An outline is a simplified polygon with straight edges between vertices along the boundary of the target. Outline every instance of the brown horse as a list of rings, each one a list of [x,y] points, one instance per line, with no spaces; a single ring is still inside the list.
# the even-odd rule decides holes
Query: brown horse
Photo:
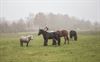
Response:
[[[59,36],[60,37],[64,37],[65,41],[64,44],[66,44],[66,40],[68,40],[68,44],[69,44],[69,40],[68,33],[66,30],[62,30],[60,31],[56,31],[56,32]]]

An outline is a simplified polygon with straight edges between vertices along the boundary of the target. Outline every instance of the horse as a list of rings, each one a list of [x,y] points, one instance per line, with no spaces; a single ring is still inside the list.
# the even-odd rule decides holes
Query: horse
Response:
[[[71,30],[70,33],[70,39],[75,39],[73,40],[77,41],[77,32],[73,30]]]
[[[58,46],[60,46],[60,38],[56,32],[48,32],[42,29],[39,29],[38,36],[42,34],[43,36],[44,42],[44,46],[47,46],[48,44],[48,39],[52,39],[53,40],[52,45],[56,45],[56,41],[58,41]]]
[[[68,40],[68,45],[69,43],[69,41],[68,32],[65,30],[58,31],[60,30],[56,31],[58,33],[59,37],[64,37],[65,42],[63,43],[66,44],[66,40]]]
[[[30,41],[30,39],[31,41],[33,37],[31,36],[33,35],[30,35],[26,36],[21,36],[20,39],[20,46],[23,46],[23,43],[27,43],[26,45],[28,48],[28,45]]]

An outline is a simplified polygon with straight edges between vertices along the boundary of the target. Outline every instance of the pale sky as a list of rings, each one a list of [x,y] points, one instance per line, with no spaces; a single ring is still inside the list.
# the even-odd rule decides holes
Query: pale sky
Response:
[[[100,0],[0,0],[0,17],[4,17],[9,20],[14,20],[22,18],[28,17],[30,13],[34,13],[35,14],[39,12],[42,12],[46,14],[51,13],[51,12],[55,14],[59,13],[62,14],[68,14],[70,16],[74,16],[80,19],[89,20],[91,20],[91,22],[97,21],[100,22]]]

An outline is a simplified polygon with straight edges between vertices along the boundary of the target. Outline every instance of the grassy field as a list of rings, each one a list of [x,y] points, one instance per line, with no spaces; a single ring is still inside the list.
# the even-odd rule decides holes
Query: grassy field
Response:
[[[62,39],[61,46],[52,46],[51,44],[51,40],[49,40],[49,45],[45,47],[43,45],[43,40],[42,36],[38,36],[34,34],[35,38],[34,36],[34,40],[31,41],[29,45],[29,47],[20,47],[19,41],[19,37],[22,35],[27,35],[24,33],[19,33],[15,34],[13,33],[11,34],[0,34],[0,62],[100,62],[100,33],[90,34],[80,34],[79,33],[78,38],[79,36],[78,41],[70,41],[70,44],[63,45],[64,41],[62,37]]]

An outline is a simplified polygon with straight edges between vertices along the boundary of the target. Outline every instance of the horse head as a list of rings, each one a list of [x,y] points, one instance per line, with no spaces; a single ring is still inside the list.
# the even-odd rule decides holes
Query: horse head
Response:
[[[27,37],[29,40],[33,40],[33,36],[32,35],[28,35]]]
[[[39,35],[43,34],[44,30],[43,29],[39,29],[38,35]]]

